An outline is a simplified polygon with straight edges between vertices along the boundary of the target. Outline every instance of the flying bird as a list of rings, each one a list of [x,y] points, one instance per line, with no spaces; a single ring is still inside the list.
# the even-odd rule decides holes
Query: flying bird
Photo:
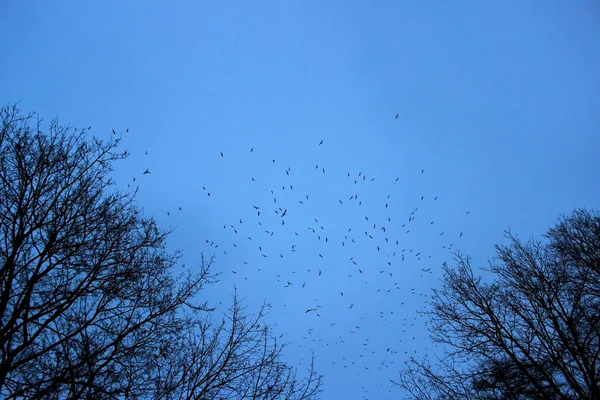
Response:
[[[319,143],[319,146],[323,144],[323,140],[322,139]]]
[[[145,175],[146,174],[150,174],[149,168],[148,170],[147,168],[143,174]]]
[[[398,112],[395,117],[395,119],[398,119],[399,115]]]

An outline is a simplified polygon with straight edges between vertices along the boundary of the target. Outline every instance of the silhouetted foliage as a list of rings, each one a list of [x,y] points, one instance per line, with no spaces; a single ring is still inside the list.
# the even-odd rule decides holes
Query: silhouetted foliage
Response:
[[[190,399],[306,399],[315,397],[322,381],[311,366],[305,379],[296,378],[296,370],[279,360],[282,349],[263,320],[266,304],[256,316],[246,315],[236,294],[225,319],[211,323],[212,308],[196,299],[203,288],[217,277],[210,270],[212,260],[203,261],[194,272],[175,273],[180,253],[166,251],[166,239],[170,232],[163,231],[135,204],[135,193],[123,193],[114,188],[108,176],[115,161],[125,158],[128,153],[116,151],[120,140],[115,137],[106,142],[89,137],[89,131],[61,126],[54,120],[45,134],[35,114],[22,115],[15,106],[1,109],[0,154],[0,394],[2,398],[53,399],[91,398],[96,399]]]
[[[490,263],[489,271],[495,278],[491,284],[474,275],[468,256],[457,254],[457,268],[444,267],[443,288],[434,292],[431,311],[431,339],[448,350],[434,365],[426,359],[409,361],[396,383],[417,399],[600,399],[600,217],[596,211],[577,209],[571,216],[561,217],[555,227],[549,229],[544,242],[533,240],[524,243],[508,231],[509,245],[496,245],[497,259]]]

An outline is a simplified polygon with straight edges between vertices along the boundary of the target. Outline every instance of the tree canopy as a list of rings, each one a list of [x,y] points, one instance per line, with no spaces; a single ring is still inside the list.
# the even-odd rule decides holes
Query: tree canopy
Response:
[[[446,350],[434,363],[427,358],[420,360],[412,359],[395,382],[417,399],[600,399],[600,216],[597,211],[578,209],[568,216],[563,216],[545,235],[545,241],[531,239],[525,243],[508,231],[506,235],[509,245],[496,245],[496,257],[487,269],[493,278],[491,283],[474,274],[469,256],[456,253],[456,268],[445,265],[442,289],[434,292],[429,310],[431,339]]]
[[[3,398],[54,399],[89,398],[100,399],[192,398],[205,399],[310,399],[320,391],[321,379],[311,365],[306,376],[299,379],[296,369],[281,361],[282,347],[263,318],[267,310],[266,305],[254,315],[246,314],[236,294],[225,318],[212,321],[213,310],[207,302],[198,301],[204,286],[215,281],[216,275],[211,269],[212,260],[203,260],[195,270],[175,273],[181,254],[167,249],[168,231],[163,230],[135,202],[135,192],[123,192],[115,188],[110,176],[114,163],[128,155],[118,149],[120,138],[104,141],[91,137],[88,129],[79,130],[53,121],[45,133],[36,113],[23,114],[14,106],[0,109],[0,393]]]

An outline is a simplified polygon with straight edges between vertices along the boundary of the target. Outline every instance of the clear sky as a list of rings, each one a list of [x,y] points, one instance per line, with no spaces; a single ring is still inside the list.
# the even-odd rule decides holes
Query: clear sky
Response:
[[[96,136],[107,139],[115,128],[132,157],[116,165],[115,178],[120,187],[139,185],[139,203],[166,228],[176,228],[169,242],[173,249],[183,249],[187,266],[198,264],[201,253],[215,256],[215,269],[222,272],[220,282],[205,292],[214,304],[229,305],[235,284],[252,314],[265,298],[272,306],[269,321],[286,342],[285,359],[303,370],[314,350],[318,371],[325,375],[322,399],[397,398],[402,394],[389,384],[408,357],[434,351],[417,310],[423,310],[429,289],[439,284],[441,262],[452,262],[451,247],[472,255],[475,265],[484,266],[507,228],[525,238],[543,233],[560,215],[578,207],[597,207],[600,199],[600,5],[593,1],[410,2],[406,1],[139,1],[87,2],[65,1],[7,1],[0,4],[0,101],[4,104],[20,101],[22,111],[36,110],[48,122],[54,117],[79,128],[91,126]]]

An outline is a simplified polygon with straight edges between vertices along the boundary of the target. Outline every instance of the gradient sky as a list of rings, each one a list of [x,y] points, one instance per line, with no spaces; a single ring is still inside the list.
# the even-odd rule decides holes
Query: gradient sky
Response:
[[[250,314],[265,300],[272,305],[268,320],[287,343],[285,360],[303,372],[314,350],[318,371],[325,375],[322,399],[397,398],[403,393],[389,385],[407,358],[434,352],[421,316],[429,289],[439,285],[441,262],[452,262],[451,248],[471,254],[475,265],[484,267],[508,227],[522,238],[543,234],[560,216],[576,207],[598,207],[600,191],[600,6],[592,1],[413,2],[397,1],[264,1],[142,2],[10,1],[0,4],[0,101],[38,112],[48,122],[57,115],[62,123],[81,128],[91,126],[93,135],[107,139],[112,129],[123,133],[123,143],[132,157],[116,165],[115,178],[120,188],[139,186],[139,204],[165,228],[176,228],[168,245],[184,251],[186,266],[198,265],[200,254],[215,255],[214,270],[223,272],[218,283],[204,293],[220,310],[230,304],[235,284]]]

